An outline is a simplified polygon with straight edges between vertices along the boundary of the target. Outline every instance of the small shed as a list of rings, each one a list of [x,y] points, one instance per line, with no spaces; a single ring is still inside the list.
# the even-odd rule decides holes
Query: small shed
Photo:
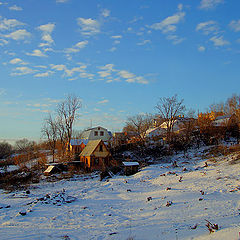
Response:
[[[111,155],[111,154],[107,147],[101,139],[99,140],[90,140],[86,146],[80,154],[80,162],[83,162],[84,166],[85,169],[89,171],[98,170],[100,170],[105,171],[108,166],[110,165]]]
[[[124,174],[128,176],[129,175],[131,175],[137,173],[139,169],[139,163],[137,162],[123,162],[124,172]]]

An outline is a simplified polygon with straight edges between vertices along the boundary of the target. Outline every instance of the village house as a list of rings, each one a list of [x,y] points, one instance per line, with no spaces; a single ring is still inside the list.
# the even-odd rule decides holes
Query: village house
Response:
[[[101,139],[102,141],[107,142],[111,139],[112,135],[111,132],[104,128],[100,126],[92,128],[86,130],[82,132],[81,137],[81,139],[89,140],[97,140]]]
[[[82,162],[85,169],[85,170],[90,171],[99,170],[104,171],[110,166],[110,162],[111,158],[112,157],[110,152],[104,143],[101,139],[97,139],[99,140],[90,140],[87,144],[86,146],[80,154],[80,162]]]

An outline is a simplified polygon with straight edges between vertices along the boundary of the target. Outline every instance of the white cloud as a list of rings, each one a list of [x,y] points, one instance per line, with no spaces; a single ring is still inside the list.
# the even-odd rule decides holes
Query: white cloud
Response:
[[[152,42],[149,40],[144,40],[141,42],[136,44],[140,46],[143,45],[150,43]]]
[[[50,71],[48,71],[43,73],[38,73],[33,76],[35,77],[47,77],[54,72]]]
[[[217,22],[213,21],[206,21],[208,22],[203,22],[198,24],[196,28],[196,31],[201,31],[206,35],[211,34],[209,33],[214,33],[214,34],[218,33],[219,27],[217,26]]]
[[[148,82],[145,78],[141,76],[137,76],[134,74],[128,71],[124,70],[118,70],[114,68],[114,64],[106,64],[108,65],[97,67],[103,71],[99,71],[98,74],[103,78],[107,77],[107,83],[110,83],[114,81],[121,81],[121,78],[125,80],[126,82],[133,83],[148,84]]]
[[[98,74],[101,75],[99,76],[103,78],[111,76],[111,73],[106,71],[99,71]]]
[[[35,51],[34,49],[32,53],[25,53],[30,56],[41,57],[46,57],[48,56],[44,54],[41,50],[37,49],[35,49]]]
[[[24,10],[20,7],[16,5],[12,5],[14,6],[9,7],[9,10],[17,11],[21,11]]]
[[[235,20],[231,21],[230,25],[229,23],[230,28],[234,30],[235,32],[239,32],[240,30],[240,18],[239,20]]]
[[[105,64],[107,65],[98,67],[99,69],[109,71],[115,71],[114,68],[114,64]]]
[[[108,50],[111,52],[113,52],[117,50],[117,48],[115,47],[113,47]]]
[[[24,75],[31,74],[37,71],[35,70],[34,70],[28,67],[17,67],[13,70],[16,72],[10,74],[13,76],[19,76]]]
[[[99,100],[98,104],[105,104],[109,102],[109,100],[105,99],[100,101]]]
[[[84,65],[77,67],[71,68],[73,69],[68,69],[65,65],[61,64],[59,65],[51,65],[51,68],[54,70],[59,71],[63,71],[66,76],[71,77],[74,73],[78,72],[81,73],[85,73],[86,66]]]
[[[0,39],[0,46],[2,46],[8,44],[8,41],[4,39]]]
[[[130,79],[135,78],[135,75],[125,70],[122,70],[118,72],[118,75],[123,78],[126,79]]]
[[[183,12],[179,12],[171,16],[170,16],[166,18],[162,21],[158,23],[153,24],[149,27],[155,30],[160,30],[164,33],[175,32],[177,27],[176,26],[178,23],[184,19],[185,13]]]
[[[107,9],[103,9],[101,15],[106,18],[107,17],[111,16],[110,15],[110,10]]]
[[[203,46],[199,46],[198,49],[199,52],[204,52],[205,51],[205,47]]]
[[[84,35],[90,35],[88,36],[100,33],[100,23],[96,20],[89,18],[88,19],[82,18],[78,18],[77,21],[78,24],[81,28],[81,33]]]
[[[74,53],[78,52],[83,48],[85,48],[88,43],[88,41],[86,40],[84,41],[79,42],[72,47],[73,48],[68,48],[64,50],[64,52],[69,54],[70,53]]]
[[[122,35],[113,35],[115,36],[111,36],[111,38],[116,39],[121,39],[122,37]]]
[[[214,46],[219,47],[220,46],[229,45],[230,43],[226,40],[223,39],[223,36],[218,36],[220,37],[215,36],[211,38],[210,37],[210,42],[211,40],[214,44]]]
[[[19,58],[15,58],[9,61],[11,62],[8,63],[13,64],[27,65],[28,63],[25,62],[21,59]]]
[[[168,40],[173,41],[171,42],[175,45],[180,43],[184,41],[186,39],[184,38],[180,38],[179,36],[175,35],[168,35],[167,38]]]
[[[92,80],[94,76],[94,74],[83,72],[78,75],[82,78],[86,78]]]
[[[218,5],[224,2],[224,0],[201,0],[199,8],[202,9],[206,10],[214,8]]]
[[[0,20],[0,30],[10,30],[16,27],[20,26],[25,25],[25,24],[15,19],[8,19],[4,18],[3,20]]]
[[[178,4],[178,10],[181,11],[183,10],[183,4]]]
[[[15,31],[9,34],[4,35],[4,37],[12,39],[17,41],[22,40],[26,40],[24,39],[29,38],[31,37],[31,33],[27,32],[25,29],[21,29],[16,31]]]
[[[53,31],[55,27],[55,24],[53,23],[47,23],[49,24],[45,24],[38,27],[39,30],[42,31],[42,40],[46,42],[47,43],[45,43],[41,45],[42,47],[45,46],[50,45],[55,42],[54,41],[52,38],[51,34]]]

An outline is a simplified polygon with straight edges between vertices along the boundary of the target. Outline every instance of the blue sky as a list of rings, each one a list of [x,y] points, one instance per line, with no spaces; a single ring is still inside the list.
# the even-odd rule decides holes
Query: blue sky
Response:
[[[1,73],[0,88],[0,139],[17,139],[25,137],[33,139],[40,139],[43,119],[56,108],[56,104],[64,98],[69,93],[77,95],[82,99],[81,119],[76,124],[75,129],[82,129],[90,126],[91,119],[94,125],[100,125],[111,130],[121,130],[127,117],[142,112],[155,113],[154,107],[160,97],[172,96],[177,93],[179,98],[183,98],[186,106],[203,112],[210,104],[224,101],[234,93],[239,94],[240,52],[240,2],[235,0],[186,0],[182,1],[172,0],[118,0],[114,1],[104,0],[5,0],[0,0],[0,69]]]

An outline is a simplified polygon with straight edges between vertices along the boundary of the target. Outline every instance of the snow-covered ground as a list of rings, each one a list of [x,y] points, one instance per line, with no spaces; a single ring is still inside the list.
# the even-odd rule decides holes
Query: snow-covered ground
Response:
[[[132,176],[117,176],[101,183],[97,175],[80,176],[69,180],[64,180],[57,182],[48,182],[44,181],[30,188],[30,194],[23,191],[11,193],[0,192],[0,238],[6,239],[68,239],[121,240],[132,239],[136,240],[183,239],[234,239],[239,239],[240,225],[240,164],[230,164],[234,155],[214,159],[219,163],[208,161],[208,166],[204,168],[206,159],[202,159],[201,155],[192,150],[186,158],[181,154],[170,158],[172,161],[177,160],[178,167],[173,168],[171,163],[167,163],[149,166]],[[219,230],[209,234],[206,220],[218,225]]]

